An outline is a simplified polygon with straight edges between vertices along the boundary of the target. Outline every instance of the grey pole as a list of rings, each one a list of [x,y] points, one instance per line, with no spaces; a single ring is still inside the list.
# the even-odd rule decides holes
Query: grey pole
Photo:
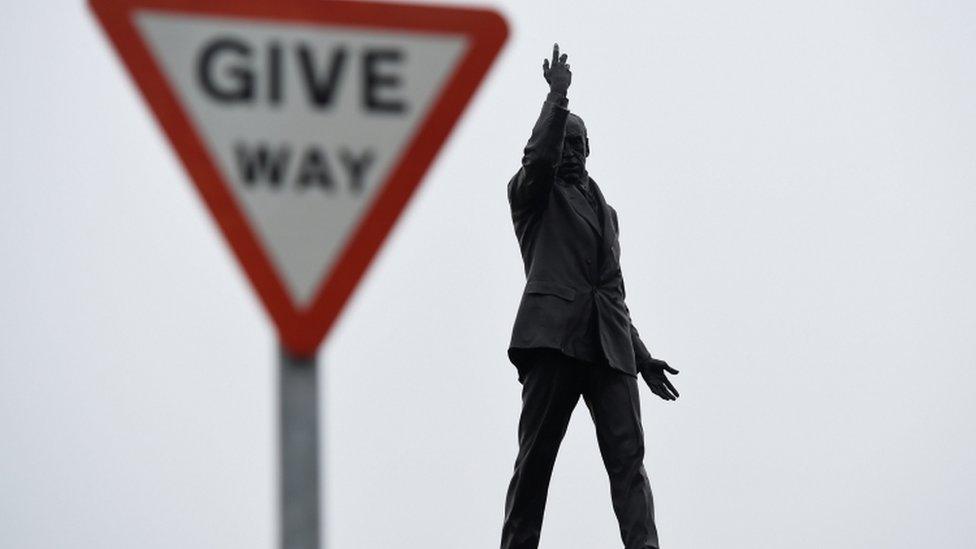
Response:
[[[317,362],[315,357],[304,358],[291,355],[283,346],[279,346],[279,500],[280,504],[279,531],[281,549],[320,549],[319,530],[320,519],[319,498],[319,462]]]

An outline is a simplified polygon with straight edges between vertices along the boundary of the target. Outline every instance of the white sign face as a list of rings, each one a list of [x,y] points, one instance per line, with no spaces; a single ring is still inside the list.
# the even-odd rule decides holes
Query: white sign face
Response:
[[[436,97],[465,54],[468,38],[462,35],[344,27],[143,10],[136,11],[134,23],[189,116],[204,145],[276,267],[297,308],[309,305],[356,225],[398,161]]]

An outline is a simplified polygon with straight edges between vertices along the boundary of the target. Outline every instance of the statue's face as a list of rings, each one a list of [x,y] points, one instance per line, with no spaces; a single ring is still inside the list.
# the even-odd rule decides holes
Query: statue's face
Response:
[[[585,160],[589,153],[589,145],[585,126],[582,119],[578,116],[571,113],[568,117],[563,147],[563,156],[564,162],[578,163],[581,165],[585,164]]]

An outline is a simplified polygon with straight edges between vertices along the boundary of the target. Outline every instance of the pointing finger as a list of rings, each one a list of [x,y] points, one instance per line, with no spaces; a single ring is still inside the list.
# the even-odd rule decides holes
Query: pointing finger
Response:
[[[559,48],[557,43],[554,43],[553,48],[552,61],[552,65],[555,65],[559,58]]]

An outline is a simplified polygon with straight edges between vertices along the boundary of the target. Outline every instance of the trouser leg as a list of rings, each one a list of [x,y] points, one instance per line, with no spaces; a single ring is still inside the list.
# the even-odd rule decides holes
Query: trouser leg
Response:
[[[658,538],[654,518],[653,498],[648,478],[643,464],[644,452],[644,435],[641,423],[637,379],[608,368],[592,368],[589,373],[583,391],[583,396],[594,422],[600,451],[609,477],[613,507],[620,528],[621,536],[626,549],[658,549]]]
[[[537,354],[525,374],[522,392],[522,410],[518,428],[519,449],[507,495],[501,545],[502,549],[534,549],[538,546],[549,484],[557,452],[580,394],[578,366],[557,352],[542,352]]]

